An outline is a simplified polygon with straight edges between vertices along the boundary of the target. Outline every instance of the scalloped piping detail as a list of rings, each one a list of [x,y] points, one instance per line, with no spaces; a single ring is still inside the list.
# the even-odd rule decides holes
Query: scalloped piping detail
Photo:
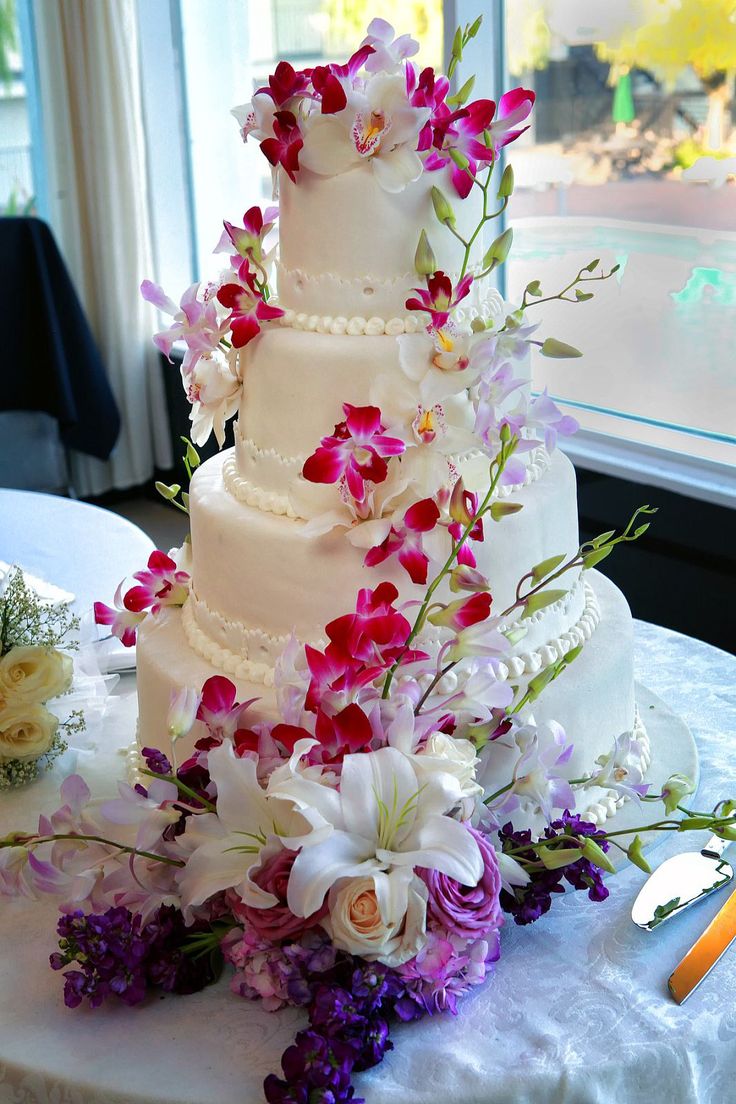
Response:
[[[188,600],[182,608],[182,624],[185,636],[189,645],[196,653],[219,669],[237,678],[261,684],[270,687],[274,682],[274,668],[264,663],[256,663],[219,645],[203,632],[195,621],[192,601]]]
[[[258,509],[297,520],[307,520],[295,511],[288,497],[277,492],[266,490],[245,477],[239,472],[236,457],[231,454],[223,464],[223,481],[226,488],[236,499]],[[550,467],[551,457],[543,445],[530,452],[530,462],[526,468],[524,480],[514,485],[501,485],[497,488],[496,497],[507,498],[542,477]],[[302,468],[306,457],[285,457],[272,449],[262,449],[251,440],[240,435],[240,443],[254,464],[264,460],[271,461],[286,469]],[[479,450],[449,457],[455,468],[464,461],[470,461],[482,455]]]
[[[349,316],[339,316],[312,314],[284,307],[284,314],[276,321],[279,326],[306,332],[312,332],[337,336],[396,336],[421,332],[425,330],[423,320],[415,314],[396,316],[386,319],[376,315],[367,318],[361,315]],[[454,313],[455,322],[461,326],[478,318],[486,321],[497,317],[498,313],[490,301],[484,301],[478,306],[457,307]],[[278,306],[278,299],[273,299],[274,304]]]
[[[229,674],[270,686],[273,682],[273,665],[288,640],[288,636],[271,635],[260,629],[251,627],[242,622],[226,618],[212,609],[192,591],[182,613],[183,626],[188,642],[195,652]],[[589,640],[600,620],[599,606],[593,589],[587,581],[583,581],[585,600],[583,611],[576,624],[537,650],[520,654],[496,665],[500,681],[535,673],[559,659],[573,648]],[[246,650],[261,650],[269,653],[270,662],[255,661],[218,643],[199,624],[200,620],[213,623],[218,633],[235,635],[242,641]],[[573,588],[561,601],[533,615],[537,622],[547,614],[560,609],[570,600],[577,589]],[[308,642],[320,648],[325,645],[324,639],[317,638]],[[423,639],[431,643],[434,639],[433,635],[423,634]]]
[[[259,510],[281,516],[286,516],[293,520],[302,520],[291,505],[287,497],[274,492],[268,491],[248,481],[238,472],[237,463],[234,457],[228,457],[223,466],[223,480],[225,488],[235,499]]]
[[[626,796],[618,794],[616,790],[607,790],[580,813],[582,819],[590,822],[600,827],[621,808],[628,799]],[[636,705],[632,734],[642,745],[640,763],[642,771],[645,775],[651,764],[652,756],[650,740],[639,711]],[[587,788],[599,788],[582,786],[576,788],[576,793],[584,794]]]

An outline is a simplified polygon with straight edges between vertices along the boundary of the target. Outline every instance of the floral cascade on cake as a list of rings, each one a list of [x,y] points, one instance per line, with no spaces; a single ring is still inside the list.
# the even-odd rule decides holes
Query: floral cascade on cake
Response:
[[[314,314],[275,304],[269,290],[270,234],[277,213],[250,209],[239,228],[226,222],[222,245],[232,262],[217,284],[189,288],[178,307],[148,281],[142,292],[175,319],[155,340],[164,353],[180,338],[188,346],[182,369],[197,444],[213,432],[222,444],[226,422],[258,388],[258,366],[241,352],[279,334],[365,346],[368,394],[339,396],[338,420],[316,437],[295,467],[243,439],[211,479],[190,441],[184,458],[192,489],[160,486],[163,495],[192,516],[193,540],[175,553],[156,552],[110,607],[98,602],[95,615],[128,645],[140,639],[138,659],[144,767],[112,800],[95,800],[79,776],[63,782],[61,807],[32,833],[16,832],[0,842],[0,890],[10,894],[53,894],[61,900],[60,943],[50,965],[65,972],[65,1003],[140,1002],[152,988],[191,993],[231,964],[233,991],[274,1011],[288,1004],[304,1009],[306,1023],[263,1086],[267,1101],[300,1104],[358,1101],[352,1079],[391,1049],[390,1024],[457,1009],[458,999],[485,979],[500,955],[503,921],[531,924],[569,887],[605,901],[613,850],[647,870],[639,836],[604,824],[602,800],[665,804],[645,830],[704,829],[736,839],[736,803],[723,800],[707,813],[684,806],[693,784],[676,774],[655,794],[644,777],[648,754],[645,731],[634,720],[633,677],[617,649],[630,699],[614,740],[588,716],[582,748],[543,705],[572,670],[583,670],[598,607],[586,571],[646,530],[643,506],[622,530],[537,558],[523,540],[503,544],[521,511],[542,508],[532,490],[549,466],[557,435],[575,429],[547,395],[532,397],[520,364],[533,344],[546,356],[578,355],[561,341],[537,338],[526,308],[545,297],[533,281],[516,309],[476,288],[509,254],[510,230],[473,258],[485,223],[506,206],[514,185],[510,168],[494,177],[499,148],[519,136],[534,96],[518,88],[500,100],[468,102],[471,82],[452,97],[448,79],[412,65],[416,44],[377,19],[349,62],[298,72],[283,62],[239,118],[244,137],[258,140],[291,204],[297,204],[302,173],[403,195],[420,178],[442,179],[428,191],[437,225],[417,235],[414,284],[402,291],[403,317],[389,312],[393,281],[359,288],[384,302],[374,316]],[[213,531],[224,542],[232,519],[242,527],[239,552],[275,533],[285,558],[293,544],[335,551],[332,560],[313,558],[301,602],[313,591],[331,612],[258,660],[226,639],[196,648],[216,619],[199,592],[209,561],[199,555]],[[154,668],[157,626],[176,633],[190,627],[163,658],[173,673],[168,713],[144,708],[143,684]],[[279,295],[317,294],[281,255]],[[608,278],[594,261],[558,297],[584,301],[589,281]],[[231,611],[222,631],[272,642],[262,627],[237,627]],[[253,577],[248,601],[279,576],[280,564],[265,557],[269,577]],[[347,591],[340,581],[344,554],[365,584]],[[453,69],[479,25],[477,21],[454,38]],[[213,501],[227,504],[221,528],[203,522]],[[328,273],[318,294],[355,293]],[[551,645],[546,620],[561,610],[557,644]],[[252,482],[249,455],[271,488]],[[386,372],[374,371],[377,352],[391,361]],[[184,671],[207,671],[195,685],[187,684]],[[494,561],[485,554],[499,546],[512,552]],[[435,247],[454,263],[442,268]]]
[[[84,721],[80,711],[72,711],[63,722],[47,707],[51,700],[59,698],[71,689],[73,677],[72,657],[58,647],[76,650],[75,634],[80,624],[65,604],[51,605],[42,601],[26,582],[21,570],[15,567],[8,572],[0,587],[0,791],[32,781],[51,766],[67,747],[66,736],[84,729]]]

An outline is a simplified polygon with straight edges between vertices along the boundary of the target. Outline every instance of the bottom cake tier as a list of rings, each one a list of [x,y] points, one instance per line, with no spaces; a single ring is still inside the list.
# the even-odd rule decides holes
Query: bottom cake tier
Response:
[[[571,780],[591,773],[599,756],[608,754],[621,734],[633,733],[639,741],[643,770],[649,765],[648,740],[635,704],[633,666],[633,630],[631,614],[624,596],[608,578],[593,570],[586,577],[600,610],[600,622],[576,659],[532,706],[536,723],[554,720],[561,724],[575,747],[564,772]],[[194,651],[189,645],[184,631],[182,611],[171,609],[147,621],[140,633],[137,649],[139,716],[139,747],[153,746],[169,752],[171,744],[166,719],[172,694],[183,687],[200,688],[208,677],[224,672]],[[600,824],[622,803],[617,792],[587,785],[577,793],[577,810]],[[496,741],[483,780],[488,792],[508,781],[519,750]],[[275,717],[276,707],[273,689],[229,675],[237,689],[239,700],[258,699],[253,708],[254,719]],[[192,748],[186,737],[176,745],[176,762],[182,762]]]

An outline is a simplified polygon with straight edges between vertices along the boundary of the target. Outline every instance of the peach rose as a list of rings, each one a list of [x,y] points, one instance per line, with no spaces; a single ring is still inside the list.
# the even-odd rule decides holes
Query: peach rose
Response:
[[[56,649],[39,646],[15,646],[0,659],[0,698],[8,706],[13,703],[41,703],[56,697],[68,690],[71,685],[73,674],[73,663],[71,657]]]
[[[329,914],[322,921],[336,947],[370,960],[378,960],[393,967],[414,956],[425,941],[426,923],[426,886],[408,870],[398,876],[405,884],[406,906],[400,915],[386,922],[382,916],[373,878],[369,876],[349,879],[339,888],[333,888],[329,896]]]
[[[9,759],[30,760],[38,758],[49,750],[58,726],[58,719],[41,704],[26,704],[22,702],[14,702],[0,709],[0,760],[4,761]]]

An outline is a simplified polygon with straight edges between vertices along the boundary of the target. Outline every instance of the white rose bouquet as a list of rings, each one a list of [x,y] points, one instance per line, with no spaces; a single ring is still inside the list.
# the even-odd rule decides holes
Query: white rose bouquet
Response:
[[[78,646],[72,638],[80,623],[66,605],[50,606],[42,602],[26,583],[20,570],[15,568],[7,576],[0,595],[0,790],[10,788],[33,780],[67,749],[66,735],[84,728],[82,714],[75,710],[63,723],[46,705],[70,690],[73,677],[72,657],[58,647],[64,640],[68,649],[74,650]]]

